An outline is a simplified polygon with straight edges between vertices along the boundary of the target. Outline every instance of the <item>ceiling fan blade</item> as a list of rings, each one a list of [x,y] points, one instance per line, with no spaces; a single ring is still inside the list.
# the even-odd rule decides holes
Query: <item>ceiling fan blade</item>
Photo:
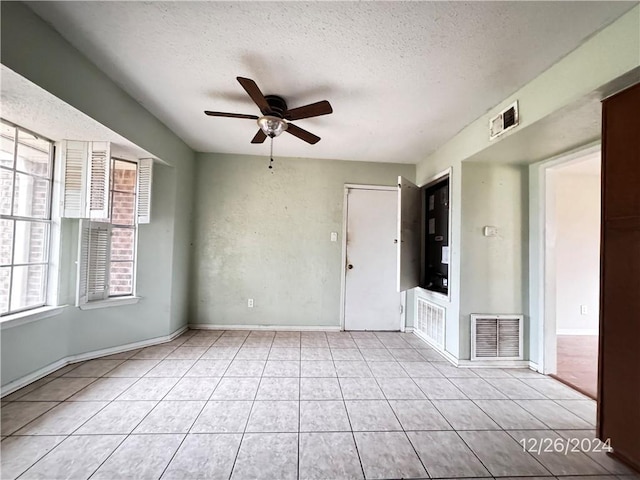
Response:
[[[286,120],[297,120],[307,118],[315,117],[328,114],[332,114],[333,110],[329,102],[325,100],[314,103],[300,107],[288,110],[285,116]]]
[[[259,117],[255,115],[251,115],[231,113],[222,112],[208,111],[203,112],[207,115],[217,117],[224,117],[235,118],[246,119],[257,120]]]
[[[293,124],[289,123],[286,132],[287,132],[301,139],[310,144],[315,144],[322,139],[321,138],[301,128],[296,126]]]
[[[248,94],[254,102],[259,108],[263,115],[267,115],[271,113],[271,109],[267,101],[257,85],[253,80],[246,78],[241,77],[237,77],[238,81]]]
[[[259,144],[264,143],[265,139],[266,141],[267,135],[261,130],[263,129],[259,129],[258,131],[251,141],[252,144]]]

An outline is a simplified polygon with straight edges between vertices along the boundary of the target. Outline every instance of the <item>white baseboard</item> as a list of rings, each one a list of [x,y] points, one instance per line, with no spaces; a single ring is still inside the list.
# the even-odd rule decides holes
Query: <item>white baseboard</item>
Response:
[[[556,335],[562,335],[583,336],[599,336],[599,329],[559,329],[556,331]]]
[[[503,360],[479,361],[464,360],[458,359],[453,355],[445,350],[440,349],[440,347],[434,344],[426,337],[416,330],[413,333],[431,347],[446,360],[450,362],[453,365],[460,368],[527,368],[538,371],[538,365],[532,362],[526,360],[508,361]]]
[[[167,336],[163,336],[108,348],[68,356],[44,367],[30,374],[24,376],[7,384],[2,386],[0,392],[0,397],[3,397],[35,381],[48,375],[65,366],[70,364],[88,360],[149,346],[164,343],[171,341],[186,331],[189,327],[185,326]]]
[[[458,366],[458,359],[453,355],[432,342],[425,336],[418,331],[414,329],[413,334],[415,335],[423,341],[429,346],[431,347],[446,360],[455,366]]]
[[[404,333],[413,333],[414,331],[414,327],[405,327]]]
[[[300,326],[278,325],[231,325],[209,324],[197,323],[199,324],[189,324],[189,329],[216,330],[263,330],[286,331],[316,331],[337,332],[341,331],[340,326]]]
[[[530,362],[527,360],[473,360],[475,361],[467,360],[458,360],[458,367],[463,368],[530,368]]]

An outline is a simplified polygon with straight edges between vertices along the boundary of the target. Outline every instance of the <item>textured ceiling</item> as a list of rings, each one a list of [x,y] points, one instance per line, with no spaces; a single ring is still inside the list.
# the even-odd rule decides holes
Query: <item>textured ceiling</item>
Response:
[[[327,98],[333,104],[334,115],[297,121],[297,125],[322,137],[322,141],[313,147],[285,133],[274,142],[274,155],[413,163],[418,162],[479,116],[534,78],[593,34],[634,6],[635,2],[193,2],[35,2],[27,4],[124,89],[197,151],[268,155],[268,145],[249,144],[257,129],[254,121],[205,117],[203,109],[254,114],[259,113],[236,81],[236,75],[253,78],[265,94],[282,94],[291,108]]]
[[[113,155],[127,158],[142,158],[154,156],[61,100],[45,90],[41,88],[4,66],[1,66],[0,73],[2,84],[0,101],[2,105],[2,118],[33,131],[49,139],[56,140],[68,139],[79,140],[92,140],[99,139],[111,142]]]

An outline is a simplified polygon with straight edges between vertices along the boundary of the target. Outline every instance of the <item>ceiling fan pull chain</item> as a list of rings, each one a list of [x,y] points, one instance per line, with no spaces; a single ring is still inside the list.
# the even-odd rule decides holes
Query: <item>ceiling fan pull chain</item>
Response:
[[[273,137],[271,137],[270,154],[270,163],[268,168],[271,169],[273,168]]]

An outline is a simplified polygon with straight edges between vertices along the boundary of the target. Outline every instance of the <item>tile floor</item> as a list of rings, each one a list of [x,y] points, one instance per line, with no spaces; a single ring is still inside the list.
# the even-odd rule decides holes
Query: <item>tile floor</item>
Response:
[[[218,331],[189,331],[172,342],[68,366],[2,399],[1,479],[45,479],[74,478],[115,479],[363,479],[497,477],[582,477],[594,480],[638,479],[630,470],[603,453],[525,453],[520,442],[554,441],[559,445],[593,438],[596,403],[558,382],[525,369],[459,369],[450,365],[418,338],[410,334],[361,332],[325,333]]]

